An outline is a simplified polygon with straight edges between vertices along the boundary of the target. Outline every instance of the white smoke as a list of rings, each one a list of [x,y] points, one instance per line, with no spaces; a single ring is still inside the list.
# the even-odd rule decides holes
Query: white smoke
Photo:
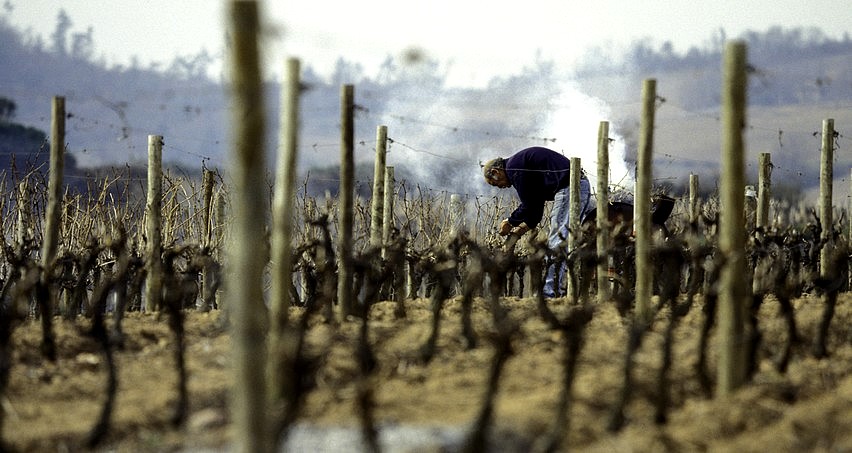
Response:
[[[609,107],[603,102],[582,93],[573,82],[558,79],[552,71],[526,73],[516,78],[501,81],[481,90],[453,90],[437,88],[427,83],[417,86],[407,85],[404,90],[396,90],[384,105],[380,121],[389,126],[388,135],[393,141],[387,165],[397,165],[420,181],[434,181],[450,192],[469,194],[492,192],[481,177],[480,163],[496,157],[508,157],[520,150],[532,146],[546,146],[569,157],[579,157],[593,186],[597,178],[597,135],[600,121],[607,121],[610,116]],[[625,142],[610,122],[610,183],[632,189],[632,179],[625,163]]]
[[[602,101],[582,93],[573,82],[559,82],[558,94],[550,101],[550,114],[542,133],[556,139],[550,147],[568,157],[579,157],[594,192],[597,183],[598,147],[598,129],[601,121],[610,121],[611,113],[609,106]],[[613,122],[609,122],[609,131],[610,144],[609,153],[609,183],[632,191],[633,180],[625,162],[626,149],[625,140],[618,133]]]

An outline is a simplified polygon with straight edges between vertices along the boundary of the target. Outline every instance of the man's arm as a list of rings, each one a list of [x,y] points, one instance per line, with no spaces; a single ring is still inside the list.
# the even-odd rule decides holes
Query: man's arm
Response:
[[[543,216],[544,204],[544,200],[535,200],[531,202],[526,202],[521,198],[521,204],[510,216],[508,220],[512,226],[520,226],[522,223],[527,225],[529,229],[537,226]]]

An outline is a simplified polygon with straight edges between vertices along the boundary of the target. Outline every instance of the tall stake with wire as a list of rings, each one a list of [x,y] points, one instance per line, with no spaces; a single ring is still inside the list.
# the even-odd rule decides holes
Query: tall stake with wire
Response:
[[[162,294],[162,167],[162,157],[163,137],[156,135],[148,135],[148,185],[146,209],[146,226],[147,248],[146,252],[145,309],[151,313],[160,309]]]
[[[636,277],[635,298],[635,319],[641,323],[649,323],[653,317],[651,304],[653,277],[651,262],[651,192],[652,170],[653,140],[655,118],[656,84],[656,79],[646,79],[643,84],[642,91],[642,118],[637,163],[634,203],[634,226],[636,239],[635,252]]]
[[[50,290],[50,286],[58,247],[61,216],[62,188],[63,182],[65,139],[65,98],[57,96],[53,98],[52,111],[50,151],[50,169],[48,185],[48,197],[46,210],[42,249],[42,272],[37,297],[41,314],[43,332],[42,345],[42,353],[50,360],[56,360],[56,349],[52,323],[54,292]]]
[[[341,320],[353,314],[353,274],[352,255],[354,207],[353,193],[354,187],[354,86],[350,84],[341,86],[341,154],[339,200],[339,262],[337,295]]]
[[[746,47],[745,42],[735,41],[726,45],[724,63],[724,77],[722,91],[722,146],[720,231],[719,248],[725,262],[721,271],[718,305],[720,346],[718,366],[717,396],[723,397],[731,394],[745,382],[745,328],[746,302],[749,298],[746,278],[744,214],[744,151],[743,128],[746,123],[745,111],[746,107],[747,68]]]

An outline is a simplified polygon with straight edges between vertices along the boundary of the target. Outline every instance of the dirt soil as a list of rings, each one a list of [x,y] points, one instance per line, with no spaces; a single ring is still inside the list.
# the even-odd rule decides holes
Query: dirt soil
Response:
[[[760,326],[764,333],[758,372],[749,384],[729,398],[705,398],[694,372],[702,315],[701,304],[695,305],[675,332],[669,423],[655,425],[653,411],[662,340],[669,313],[662,310],[638,352],[634,371],[635,391],[626,411],[626,426],[616,434],[606,430],[609,413],[623,383],[623,357],[627,342],[626,324],[611,305],[599,306],[589,326],[577,367],[569,431],[562,450],[654,452],[669,451],[793,452],[810,451],[852,452],[852,295],[844,294],[839,300],[830,331],[828,359],[817,360],[811,356],[811,345],[825,304],[821,297],[806,297],[796,301],[796,319],[803,342],[797,346],[787,372],[781,375],[772,365],[787,335],[777,302],[767,301],[760,313]],[[126,346],[117,353],[118,397],[107,439],[98,449],[114,451],[228,451],[231,438],[227,395],[232,383],[229,336],[220,311],[186,314],[190,405],[190,413],[184,426],[175,429],[169,422],[177,394],[173,353],[174,343],[165,320],[149,314],[131,313],[125,320]],[[484,300],[476,300],[474,322],[480,340],[478,348],[467,350],[460,334],[460,302],[447,301],[436,357],[426,365],[417,360],[418,350],[428,337],[431,317],[427,300],[408,301],[406,319],[395,320],[391,301],[374,305],[369,322],[378,360],[375,416],[382,425],[443,426],[467,427],[479,411],[494,350],[486,337],[492,325]],[[19,324],[13,333],[13,360],[8,390],[1,401],[4,414],[2,437],[12,451],[78,451],[98,417],[106,389],[106,367],[96,344],[82,333],[89,324],[84,320],[73,322],[56,319],[58,359],[50,363],[39,354],[40,324],[32,320]],[[494,451],[526,451],[532,440],[552,429],[561,382],[562,334],[549,329],[538,317],[534,300],[510,298],[502,302],[522,328],[513,343],[515,353],[506,363],[495,407],[495,433],[506,433],[522,440],[517,448],[498,443]],[[310,353],[322,359],[314,390],[310,393],[299,421],[302,426],[357,427],[354,346],[359,324],[353,321],[336,326],[316,321],[309,335]],[[709,366],[715,381],[716,345],[714,336],[710,348]],[[565,301],[555,300],[550,305],[557,314],[566,313]]]

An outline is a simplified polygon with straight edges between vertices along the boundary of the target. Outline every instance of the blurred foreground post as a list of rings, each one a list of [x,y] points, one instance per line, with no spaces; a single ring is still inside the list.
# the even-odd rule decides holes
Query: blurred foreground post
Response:
[[[597,238],[596,236],[598,262],[597,267],[597,303],[603,303],[609,300],[610,296],[609,265],[609,244],[610,234],[608,217],[609,197],[609,136],[609,122],[602,120],[599,124],[598,139],[597,198],[597,211],[596,222]]]
[[[337,295],[341,321],[353,313],[353,299],[352,290],[353,286],[352,263],[353,219],[354,202],[353,198],[354,180],[354,85],[348,84],[341,87],[341,154],[339,200],[339,248],[338,291]]]
[[[230,411],[233,422],[233,451],[248,453],[263,453],[271,451],[272,444],[267,425],[265,372],[266,348],[265,308],[263,297],[263,276],[266,258],[260,251],[266,249],[265,238],[266,209],[264,175],[266,170],[264,147],[264,109],[258,41],[260,35],[258,4],[254,1],[231,1],[228,12],[231,42],[232,116],[233,134],[231,175],[234,183],[232,209],[233,232],[228,249],[226,297],[232,320],[232,343],[233,389],[230,402]]]
[[[147,241],[145,265],[146,269],[145,290],[145,311],[154,312],[160,309],[162,290],[162,203],[162,155],[163,137],[156,135],[148,135],[148,166],[147,181],[148,185],[146,207],[146,235]]]
[[[821,153],[819,219],[822,226],[821,240],[822,246],[820,253],[820,276],[824,278],[831,277],[834,272],[830,263],[833,252],[833,205],[833,169],[834,147],[834,119],[824,119],[822,125],[822,142]]]
[[[720,347],[718,369],[717,396],[724,397],[731,394],[745,382],[745,353],[746,349],[744,327],[746,304],[748,300],[748,289],[746,279],[744,212],[744,153],[743,128],[746,123],[747,54],[745,42],[735,41],[727,44],[724,59],[722,95],[722,139],[720,233],[720,250],[724,260],[720,278],[718,309]]]
[[[635,257],[636,278],[635,295],[635,316],[637,321],[643,323],[651,322],[653,315],[651,303],[653,279],[653,275],[651,263],[651,193],[653,154],[653,139],[655,119],[656,85],[656,79],[646,79],[643,84],[642,91],[642,112],[639,147],[638,149],[634,203]]]

